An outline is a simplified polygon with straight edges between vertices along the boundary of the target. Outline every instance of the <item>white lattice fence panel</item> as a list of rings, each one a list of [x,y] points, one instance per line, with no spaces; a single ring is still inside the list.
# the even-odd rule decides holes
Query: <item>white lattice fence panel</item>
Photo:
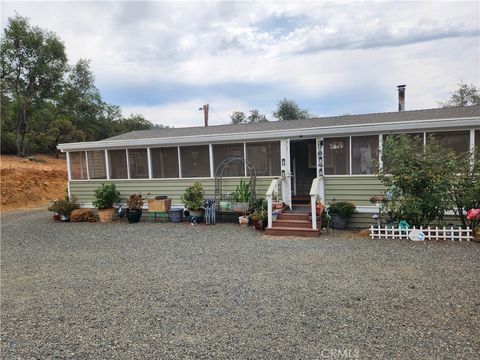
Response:
[[[370,235],[372,239],[410,239],[409,235],[415,230],[415,234],[423,235],[425,240],[432,240],[469,241],[473,239],[472,229],[468,227],[465,229],[462,228],[446,227],[441,228],[437,227],[433,228],[429,227],[425,228],[422,227],[418,228],[415,227],[411,228],[394,228],[386,226],[382,227],[371,225],[370,228]]]

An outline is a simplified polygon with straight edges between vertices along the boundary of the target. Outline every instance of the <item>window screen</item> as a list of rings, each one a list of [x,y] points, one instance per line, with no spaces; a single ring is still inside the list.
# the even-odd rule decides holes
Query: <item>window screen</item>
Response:
[[[88,151],[88,166],[90,179],[106,179],[105,153],[102,149],[97,151]]]
[[[266,142],[262,143],[246,143],[247,151],[247,159],[252,163],[255,168],[257,176],[278,176],[281,174],[280,157],[280,142]]]
[[[219,165],[225,160],[231,158],[235,158],[244,159],[244,147],[243,143],[240,144],[231,144],[213,145],[214,169],[216,172]],[[234,160],[227,165],[224,169],[223,176],[245,176],[245,170],[243,161],[239,160]]]
[[[181,158],[182,177],[210,177],[209,146],[189,146],[180,148]]]
[[[427,142],[431,138],[437,140],[440,144],[442,146],[455,151],[458,155],[463,152],[469,151],[469,131],[446,131],[448,132],[427,133]]]
[[[129,160],[130,174],[130,178],[135,179],[142,179],[149,178],[148,169],[148,164],[147,149],[129,149],[128,152]]]
[[[110,179],[126,179],[128,178],[126,158],[126,150],[109,150],[108,153],[109,157],[109,161]]]
[[[378,136],[366,136],[352,137],[352,174],[374,174],[373,160],[378,160]]]
[[[480,149],[480,130],[475,130],[475,147],[478,149]]]
[[[383,136],[383,141],[385,145],[385,142],[392,138],[395,139],[399,139],[402,135],[406,136],[411,139],[414,143],[415,149],[415,151],[417,155],[421,155],[423,151],[423,133],[411,133],[407,134],[387,134]],[[382,154],[383,170],[388,173],[389,171],[390,163],[391,161],[386,154]]]
[[[326,175],[345,175],[349,174],[350,170],[350,165],[349,161],[350,155],[350,145],[348,137],[343,137],[341,138],[333,138],[324,140],[324,154],[325,152],[324,170]]]
[[[85,152],[83,151],[81,152],[70,152],[69,155],[70,159],[70,163],[71,179],[74,180],[83,180],[88,178],[87,176],[86,159]]]
[[[152,176],[155,178],[179,178],[178,155],[178,151],[177,147],[173,147],[169,148],[151,148]]]

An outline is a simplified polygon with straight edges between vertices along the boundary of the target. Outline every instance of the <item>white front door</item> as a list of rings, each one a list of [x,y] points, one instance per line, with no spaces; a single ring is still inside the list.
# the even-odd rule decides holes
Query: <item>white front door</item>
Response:
[[[280,154],[281,162],[281,175],[286,178],[282,181],[282,198],[285,204],[291,208],[292,204],[291,187],[291,178],[292,176],[290,160],[290,139],[281,140]]]

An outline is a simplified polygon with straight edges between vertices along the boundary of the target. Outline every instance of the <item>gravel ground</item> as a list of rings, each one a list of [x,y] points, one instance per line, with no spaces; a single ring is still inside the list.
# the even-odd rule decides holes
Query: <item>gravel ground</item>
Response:
[[[229,224],[211,226],[155,223],[126,224],[54,223],[46,210],[3,214],[1,218],[1,334],[2,358],[125,358],[132,359],[165,358],[372,359],[474,359],[480,354],[480,260],[480,243],[383,241],[328,235],[312,240],[267,238],[252,229]]]

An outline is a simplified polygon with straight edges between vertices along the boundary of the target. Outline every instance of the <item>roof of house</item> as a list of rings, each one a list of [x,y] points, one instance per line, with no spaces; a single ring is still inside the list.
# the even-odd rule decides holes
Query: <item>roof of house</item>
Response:
[[[104,141],[129,140],[156,138],[161,138],[204,135],[220,135],[247,132],[255,132],[323,127],[336,126],[363,125],[416,121],[426,120],[449,119],[480,117],[480,106],[468,106],[466,107],[456,107],[394,112],[375,113],[369,114],[349,115],[315,118],[305,120],[285,121],[275,121],[247,124],[202,126],[178,128],[162,128],[150,130],[134,131],[105,139]]]

